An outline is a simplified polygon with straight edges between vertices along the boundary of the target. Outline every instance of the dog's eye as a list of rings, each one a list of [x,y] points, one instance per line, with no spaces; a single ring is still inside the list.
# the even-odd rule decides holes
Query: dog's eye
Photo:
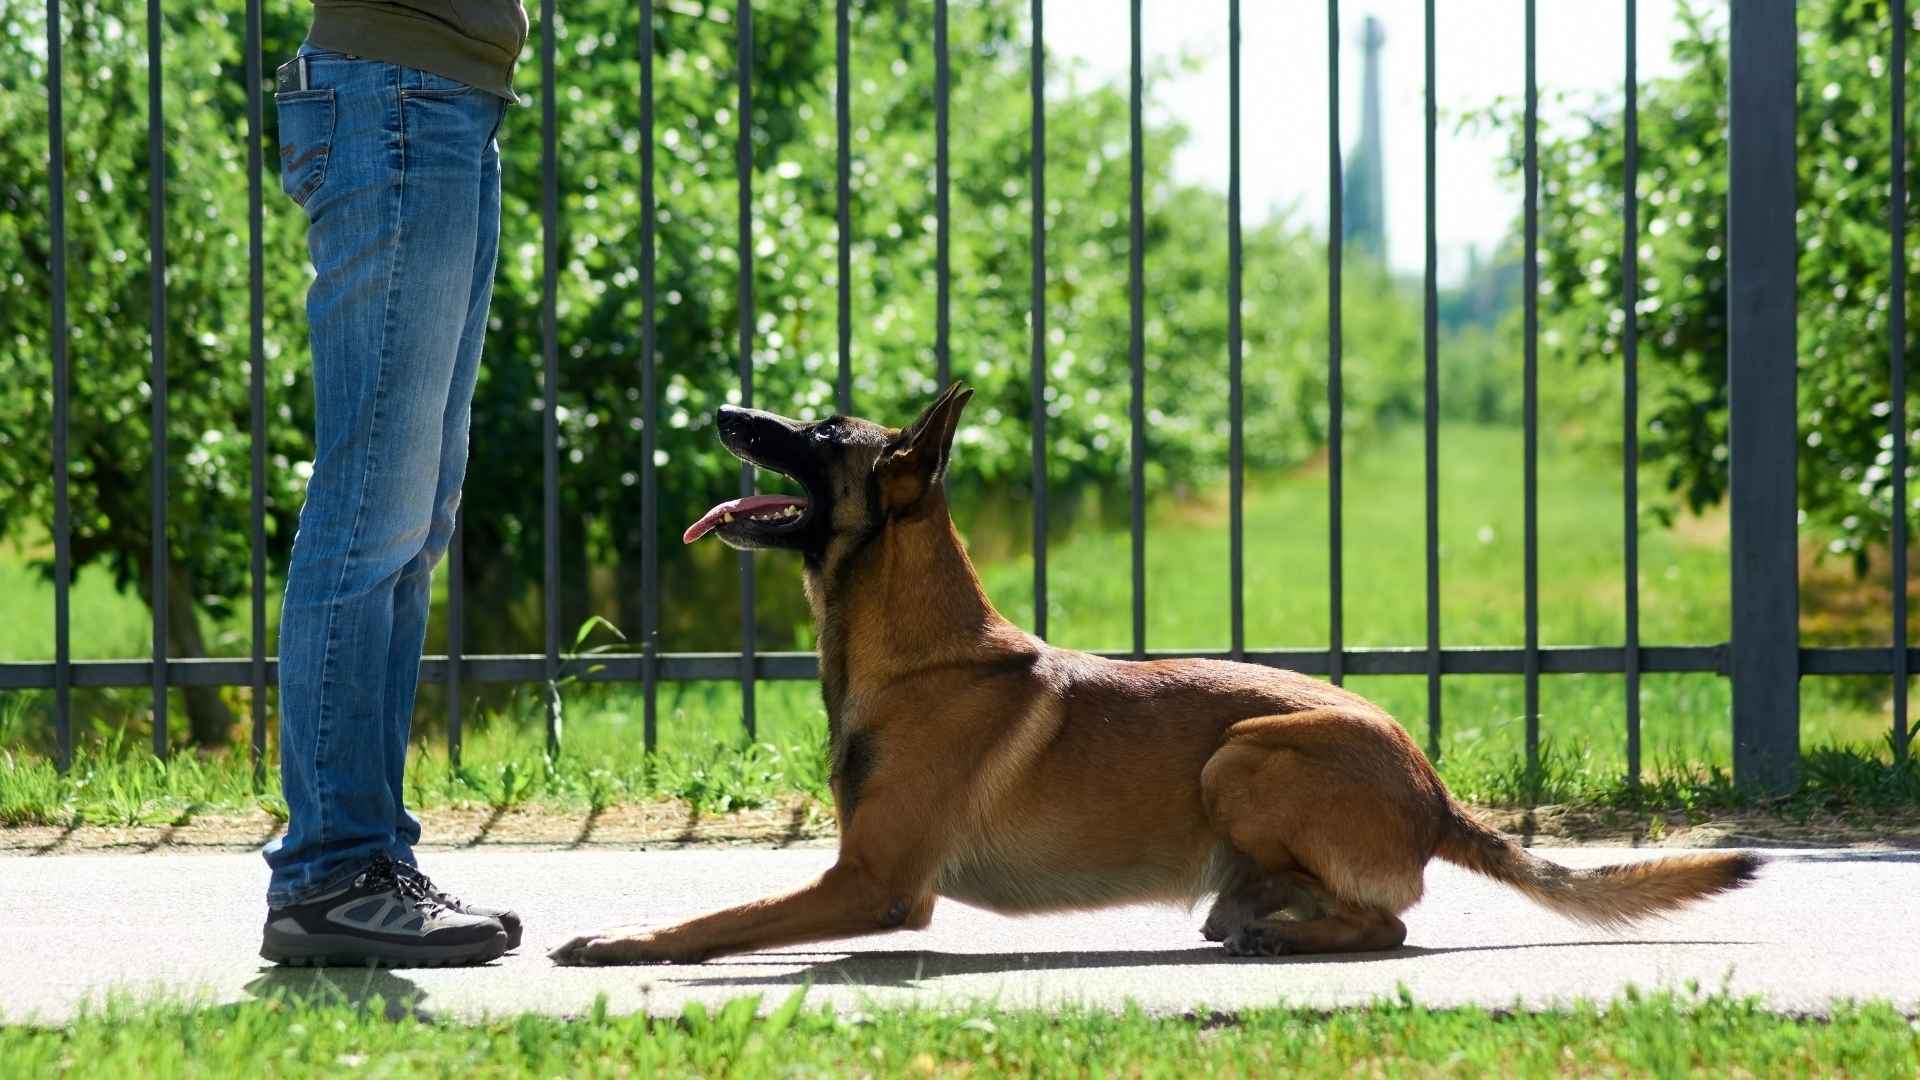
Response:
[[[832,427],[823,426],[814,428],[813,437],[816,441],[827,442],[833,441],[834,437],[834,433]]]

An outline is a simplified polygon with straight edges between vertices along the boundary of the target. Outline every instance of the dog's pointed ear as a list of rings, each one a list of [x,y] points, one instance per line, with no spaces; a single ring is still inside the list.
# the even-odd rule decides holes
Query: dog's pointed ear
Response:
[[[891,442],[875,464],[875,471],[879,480],[882,508],[889,513],[899,513],[915,507],[931,491],[939,487],[943,480],[962,413],[973,392],[972,388],[956,381],[929,406],[918,419]]]

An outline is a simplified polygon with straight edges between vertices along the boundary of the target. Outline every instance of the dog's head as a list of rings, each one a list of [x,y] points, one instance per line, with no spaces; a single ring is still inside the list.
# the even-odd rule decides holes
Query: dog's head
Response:
[[[945,511],[943,480],[959,418],[973,390],[956,383],[939,396],[914,423],[898,431],[858,418],[835,416],[811,424],[756,410],[725,406],[718,411],[717,426],[723,447],[753,466],[786,476],[802,489],[801,495],[763,494],[719,503],[687,529],[682,539],[689,544],[711,532],[736,549],[794,549],[816,564],[826,559],[838,542],[863,540],[891,524]]]

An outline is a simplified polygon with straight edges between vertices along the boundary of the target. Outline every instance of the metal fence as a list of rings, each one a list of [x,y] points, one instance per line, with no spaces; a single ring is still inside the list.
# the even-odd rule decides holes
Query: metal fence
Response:
[[[1797,40],[1793,0],[1736,0],[1730,9],[1730,167],[1728,176],[1732,637],[1723,644],[1646,645],[1640,640],[1636,474],[1638,464],[1636,0],[1624,0],[1624,641],[1620,645],[1542,646],[1540,643],[1537,502],[1538,100],[1535,72],[1535,0],[1524,0],[1524,642],[1516,647],[1443,647],[1439,594],[1435,0],[1425,0],[1424,399],[1426,643],[1411,648],[1346,648],[1342,625],[1340,2],[1328,0],[1328,361],[1330,646],[1325,650],[1261,650],[1247,647],[1244,614],[1241,266],[1240,0],[1229,0],[1228,346],[1231,647],[1222,653],[1160,652],[1147,649],[1144,466],[1148,453],[1144,411],[1142,0],[1131,0],[1131,650],[1121,656],[1213,655],[1302,670],[1340,682],[1346,675],[1425,675],[1428,751],[1437,755],[1444,675],[1517,674],[1525,678],[1525,752],[1528,766],[1538,765],[1542,674],[1621,673],[1626,683],[1625,743],[1629,776],[1641,772],[1639,683],[1644,672],[1716,673],[1731,679],[1734,769],[1740,782],[1773,789],[1792,784],[1797,764],[1800,675],[1891,675],[1893,683],[1892,747],[1903,756],[1909,744],[1907,678],[1915,663],[1906,630],[1905,127],[1897,118],[1889,145],[1893,182],[1891,236],[1892,647],[1801,648],[1797,629],[1795,61]],[[261,0],[246,0],[252,435],[252,651],[247,659],[167,658],[167,590],[152,588],[153,651],[148,659],[73,661],[70,651],[67,336],[60,19],[58,0],[48,0],[49,191],[52,223],[55,660],[0,663],[0,689],[51,688],[60,764],[70,762],[72,687],[151,687],[155,754],[165,756],[168,687],[186,685],[250,686],[255,763],[265,754],[266,693],[276,662],[266,655]],[[451,546],[449,655],[427,657],[422,679],[447,684],[449,750],[457,760],[461,737],[462,684],[468,682],[551,682],[560,675],[555,35],[541,34],[545,651],[538,655],[466,655],[462,528]],[[663,680],[737,679],[750,734],[755,728],[755,686],[758,679],[810,679],[818,675],[815,656],[756,649],[754,561],[741,554],[741,639],[737,653],[660,653],[654,545],[645,546],[641,585],[645,596],[638,652],[597,656],[585,679],[641,682],[646,744],[654,746],[658,684]],[[1044,0],[1031,0],[1031,422],[1035,631],[1047,635],[1046,363]],[[656,538],[655,363],[654,0],[639,0],[643,534]],[[735,0],[741,401],[753,404],[752,0]],[[851,413],[849,0],[837,0],[838,409]],[[939,382],[949,380],[950,268],[948,0],[932,0],[933,61],[936,69],[937,356]],[[153,567],[166,567],[166,315],[163,275],[152,273],[151,381]],[[165,267],[160,0],[148,0],[150,260]],[[1893,33],[1890,94],[1895,118],[1905,117],[1905,32]],[[1894,27],[1908,27],[1905,0],[1890,0]],[[541,26],[553,26],[556,0],[540,0]],[[549,703],[549,744],[557,737],[555,704]],[[739,485],[748,494],[753,470],[742,465]]]

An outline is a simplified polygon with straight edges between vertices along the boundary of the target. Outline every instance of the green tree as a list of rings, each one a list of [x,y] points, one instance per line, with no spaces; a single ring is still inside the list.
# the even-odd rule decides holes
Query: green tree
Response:
[[[1863,570],[1868,548],[1885,542],[1891,513],[1888,368],[1890,140],[1890,8],[1879,0],[1808,0],[1799,6],[1798,138],[1800,504],[1809,520],[1833,534],[1830,551],[1849,554]],[[1684,2],[1672,54],[1680,74],[1646,83],[1640,92],[1640,342],[1648,401],[1644,456],[1663,468],[1676,499],[1696,509],[1719,501],[1727,486],[1726,226],[1728,82],[1725,14]],[[1543,346],[1574,362],[1607,362],[1619,357],[1625,318],[1620,306],[1621,214],[1624,141],[1618,100],[1585,108],[1564,130],[1541,137]],[[1910,333],[1901,353],[1911,373],[1916,350]],[[1920,277],[1917,260],[1909,263],[1909,290]],[[1906,123],[1909,146],[1916,131],[1910,110]],[[1919,215],[1909,202],[1906,230]]]
[[[244,71],[240,29],[216,6],[172,6],[167,13],[163,63],[167,193],[166,212],[169,513],[169,655],[207,655],[200,612],[222,613],[248,589],[248,380],[249,318]],[[152,581],[149,505],[149,292],[146,44],[135,4],[84,0],[63,6],[70,349],[72,546],[75,567],[102,562],[123,588],[148,598]],[[44,5],[0,0],[0,537],[50,522],[51,314]],[[305,395],[276,395],[276,414],[270,428],[268,538],[277,562],[285,555],[301,493],[297,463],[307,460]],[[267,295],[267,361],[305,356],[299,275],[274,270]],[[214,687],[185,690],[193,737],[205,745],[226,743],[234,719]],[[275,252],[303,251],[300,232],[277,196],[268,202],[266,249]]]
[[[660,535],[639,529],[640,129],[635,8],[618,0],[577,0],[555,21],[560,185],[558,324],[566,619],[597,611],[633,626],[640,552],[660,543],[668,647],[727,647],[733,642],[731,554],[675,542],[686,520],[737,487],[737,463],[716,449],[711,411],[738,390],[733,4],[656,4]],[[204,652],[193,614],[220,611],[246,593],[248,468],[245,99],[238,13],[170,6],[166,19],[171,527],[177,653]],[[147,582],[145,32],[134,0],[65,0],[66,109],[76,564],[105,563],[129,589]],[[1020,510],[1028,474],[1029,111],[1025,5],[995,0],[953,8],[953,373],[980,386],[955,483]],[[763,0],[755,5],[753,218],[756,404],[804,416],[831,412],[837,355],[832,4],[825,0]],[[855,411],[889,420],[912,416],[934,385],[933,74],[927,9],[868,1],[853,5],[853,361]],[[1066,506],[1125,490],[1128,445],[1127,110],[1123,92],[1052,78],[1048,130],[1049,489]],[[541,554],[541,152],[538,107],[510,110],[502,136],[505,213],[500,273],[475,417],[465,548],[476,611],[468,642],[477,650],[537,648]],[[50,332],[43,4],[0,0],[0,537],[49,521]],[[1180,130],[1147,127],[1147,344],[1152,487],[1164,492],[1217,479],[1226,458],[1226,210],[1220,193],[1174,183],[1168,169]],[[1299,226],[1279,219],[1246,229],[1247,461],[1255,468],[1301,461],[1325,441],[1325,248]],[[303,223],[267,176],[270,567],[283,568],[310,450]],[[1418,314],[1383,275],[1349,268],[1346,304],[1347,423],[1355,430],[1419,412]],[[787,562],[766,561],[761,640],[768,648],[803,641],[805,619]],[[305,9],[268,12],[266,67],[291,54],[304,31]],[[194,708],[196,738],[219,742],[226,725],[217,697]],[[539,91],[538,26],[517,80],[524,93]]]

